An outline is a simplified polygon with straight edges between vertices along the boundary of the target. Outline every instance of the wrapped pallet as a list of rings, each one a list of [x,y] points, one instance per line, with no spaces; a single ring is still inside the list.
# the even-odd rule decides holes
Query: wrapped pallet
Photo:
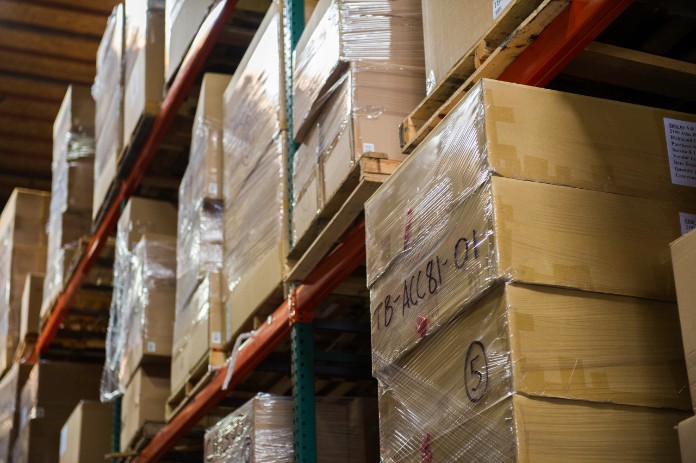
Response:
[[[206,432],[205,441],[205,453],[206,461],[212,463],[229,463],[241,461],[252,463],[291,463],[293,459],[293,401],[291,397],[281,397],[268,394],[258,394],[257,396],[218,423]],[[317,435],[317,461],[355,463],[376,461],[377,457],[369,436],[370,427],[365,425],[365,417],[375,419],[371,409],[374,400],[341,398],[335,399],[318,398],[316,405]]]
[[[284,125],[284,99],[282,95],[281,67],[282,59],[280,10],[278,2],[273,2],[224,94],[223,164],[224,206],[224,261],[223,272],[226,291],[226,335],[228,340],[232,340],[267,303],[274,307],[282,298],[282,284],[288,236],[287,225],[287,179],[284,155],[285,134],[280,131]]]
[[[92,214],[94,219],[98,215],[112,182],[115,178],[119,159],[122,153],[123,139],[123,59],[124,37],[124,13],[123,4],[118,4],[108,19],[104,34],[97,53],[95,82],[92,88],[92,93],[95,103],[95,121],[94,132],[95,136],[94,179]]]
[[[680,127],[693,125],[694,116],[485,80],[466,96],[366,204],[367,267],[371,301],[373,371],[380,384],[380,422],[382,461],[576,461],[612,461],[622,456],[639,461],[678,461],[673,427],[690,407],[683,365],[668,243],[682,233],[696,193],[683,168],[675,169],[689,152],[679,152]]]
[[[424,61],[421,4],[420,0],[409,0],[397,2],[386,0],[320,0],[315,9],[296,47],[293,74],[293,134],[296,141],[303,141],[318,111],[329,96],[333,87],[351,62],[360,62],[366,65],[377,64],[390,65],[396,76],[398,67],[417,68],[421,74],[421,84],[424,77]],[[424,95],[415,88],[416,94]]]
[[[164,74],[165,82],[170,82],[173,78],[182,62],[194,38],[210,9],[215,2],[214,0],[166,0],[165,4],[165,63]]]
[[[54,124],[52,175],[52,187],[49,220],[47,230],[48,240],[47,263],[44,282],[44,313],[48,312],[62,290],[72,257],[81,237],[88,235],[91,231],[94,179],[94,164],[95,144],[94,135],[95,113],[95,104],[89,91],[83,87],[69,86]]]
[[[121,451],[126,452],[133,449],[133,445],[140,432],[147,423],[164,423],[166,402],[170,391],[169,368],[161,365],[142,365],[134,373],[122,397],[120,436]]]
[[[47,242],[46,231],[50,199],[50,194],[36,190],[15,189],[0,215],[0,372],[4,372],[10,365],[13,359],[18,342],[22,293],[27,273],[42,273],[46,267],[46,248]]]
[[[21,395],[20,420],[17,439],[13,451],[13,463],[55,462],[59,460],[61,429],[77,404],[82,400],[98,400],[101,371],[100,365],[62,362],[40,362],[33,366]]]
[[[7,372],[0,382],[0,462],[4,463],[8,463],[12,461],[12,449],[16,439],[20,421],[20,406],[21,392],[31,370],[31,366],[25,365],[14,364]]]
[[[106,355],[101,393],[102,400],[109,401],[123,394],[133,373],[145,356],[167,363],[171,355],[174,315],[176,272],[176,247],[175,238],[177,219],[176,209],[169,203],[144,198],[132,197],[122,212],[117,226],[116,251],[114,266],[114,289],[112,298],[106,344]]]
[[[129,145],[141,121],[157,113],[164,94],[165,4],[165,0],[125,0],[124,74],[123,127],[123,146]]]
[[[232,76],[208,73],[204,76],[193,128],[190,159],[179,188],[177,251],[176,314],[175,318],[172,359],[172,393],[181,388],[187,376],[207,356],[209,366],[221,361],[225,358],[221,351],[225,343],[223,315],[221,277],[223,258],[222,148],[223,93]]]
[[[103,460],[105,455],[111,452],[112,427],[113,419],[113,405],[92,401],[81,401],[75,408],[61,430],[59,452],[59,463],[93,463]]]

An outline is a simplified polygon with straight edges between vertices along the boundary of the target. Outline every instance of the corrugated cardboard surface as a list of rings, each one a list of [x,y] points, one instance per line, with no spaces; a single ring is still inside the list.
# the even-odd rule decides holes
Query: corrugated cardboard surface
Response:
[[[685,463],[696,462],[696,417],[693,416],[681,422],[677,427],[678,431],[681,454],[682,462]]]
[[[142,427],[146,422],[164,422],[165,405],[170,392],[170,373],[168,367],[152,366],[143,366],[138,369],[131,380],[122,399],[121,430],[121,451],[126,451]]]
[[[166,0],[165,30],[165,81],[170,81],[174,76],[186,54],[194,38],[214,1],[210,0]]]
[[[19,338],[21,340],[28,334],[38,334],[40,317],[43,295],[43,286],[44,278],[43,274],[27,273],[22,297],[21,310],[21,316]]]
[[[113,408],[111,403],[105,404],[98,402],[91,402],[81,401],[70,416],[61,430],[60,439],[60,463],[95,463],[103,460],[104,456],[111,452],[111,441],[113,417]]]
[[[128,230],[127,239],[127,246],[129,250],[132,250],[137,242],[141,239],[144,233],[153,233],[172,237],[176,236],[177,224],[177,210],[171,203],[150,199],[138,197],[132,197],[123,210],[120,218],[119,223],[124,225],[118,229]]]

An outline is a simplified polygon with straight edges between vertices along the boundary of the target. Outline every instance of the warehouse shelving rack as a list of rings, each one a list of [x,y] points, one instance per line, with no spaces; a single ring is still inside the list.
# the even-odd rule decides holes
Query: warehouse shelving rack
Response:
[[[314,308],[365,261],[365,227],[362,221],[346,233],[342,240],[317,266],[303,282],[292,290],[289,296],[239,350],[227,390],[223,390],[223,385],[231,367],[227,366],[218,371],[210,382],[161,430],[135,460],[139,463],[159,461],[211,410],[250,372],[264,360],[279,343],[291,336],[293,388],[296,402],[295,443],[295,462],[316,462],[316,451],[314,413],[312,326]],[[212,11],[207,22],[209,26],[200,33],[167,94],[130,172],[117,186],[117,190],[91,239],[87,250],[58,300],[39,338],[30,361],[34,363],[50,345],[85,277],[96,261],[107,239],[114,231],[123,204],[134,193],[192,86],[202,71],[206,61],[236,5],[237,0],[223,0]],[[517,59],[501,76],[501,80],[539,86],[545,85],[555,76],[631,4],[634,0],[574,0],[554,21]],[[286,51],[293,49],[304,27],[304,0],[284,0]],[[288,95],[288,112],[292,111],[291,91]],[[285,88],[292,89],[292,83],[288,80]],[[293,69],[288,61],[286,70]],[[292,73],[287,71],[287,78],[291,79]],[[285,53],[289,60],[293,53]]]

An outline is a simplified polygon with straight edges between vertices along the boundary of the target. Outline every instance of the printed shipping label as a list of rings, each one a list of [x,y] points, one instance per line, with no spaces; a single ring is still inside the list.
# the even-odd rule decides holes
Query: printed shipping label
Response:
[[[147,350],[148,352],[152,352],[156,351],[156,343],[151,341],[147,343]]]
[[[672,182],[675,184],[687,186],[696,187],[696,123],[677,120],[668,118],[664,118],[664,122],[668,155]]]
[[[213,344],[220,344],[221,342],[221,332],[217,331],[213,332],[212,333],[211,340]]]
[[[375,145],[371,143],[363,143],[363,153],[370,153],[375,151]]]
[[[493,8],[493,18],[496,19],[505,9],[511,2],[513,0],[492,0]]]
[[[695,228],[696,228],[696,214],[683,213],[679,213],[680,218],[681,230],[682,236]]]

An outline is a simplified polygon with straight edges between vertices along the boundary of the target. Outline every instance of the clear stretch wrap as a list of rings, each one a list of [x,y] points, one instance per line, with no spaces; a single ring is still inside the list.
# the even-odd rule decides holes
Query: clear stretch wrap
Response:
[[[205,437],[205,463],[230,463],[234,462],[257,463],[291,463],[293,459],[293,401],[291,397],[283,397],[261,393],[207,431]],[[376,461],[374,450],[370,446],[369,426],[365,426],[368,419],[374,419],[372,407],[375,400],[338,398],[334,399],[317,398],[316,408],[318,461],[341,463],[356,463]]]
[[[694,188],[671,183],[663,117],[695,120],[693,116],[504,83],[484,80],[458,105],[366,204],[367,283],[371,290],[373,352],[390,363],[445,323],[497,282],[508,280],[671,301],[675,299],[668,243],[681,235],[680,217],[694,210]]]
[[[107,22],[106,28],[97,53],[96,72],[92,93],[95,103],[95,128],[94,185],[93,214],[97,214],[116,172],[117,160],[121,153],[123,134],[123,72],[124,12],[123,5],[119,4],[114,9]]]
[[[89,234],[91,230],[94,177],[94,155],[95,143],[94,138],[95,104],[89,91],[74,86],[70,86],[54,124],[53,160],[52,165],[52,188],[49,219],[47,230],[48,241],[47,262],[44,283],[44,296],[52,300],[62,289],[66,271],[80,238]]]
[[[176,209],[169,203],[137,197],[132,197],[122,212],[117,228],[114,265],[113,292],[105,349],[106,355],[101,390],[101,401],[110,401],[124,393],[128,378],[124,376],[132,374],[142,353],[171,356],[171,341],[175,301],[176,263],[176,247],[175,238],[177,219]],[[147,302],[151,299],[158,302],[157,309],[152,311],[152,316],[161,318],[157,322],[158,327],[169,322],[168,343],[154,341],[154,346],[148,344],[146,333],[156,334],[167,333],[165,328],[143,332],[142,340],[134,346],[141,348],[139,352],[129,348],[129,337],[135,323],[149,322],[150,311],[143,306],[133,307],[135,303]],[[136,255],[135,248],[142,241],[140,256]],[[140,321],[132,319],[135,313],[143,316]],[[149,299],[143,299],[143,290]],[[134,290],[137,285],[141,294]]]
[[[281,132],[281,122],[284,117],[281,78],[282,55],[279,6],[275,1],[271,6],[224,94],[223,167],[225,240],[223,272],[228,292],[227,336],[233,336],[243,322],[283,281],[283,259],[287,237],[286,191],[287,187],[284,157],[284,137]]]
[[[17,435],[19,424],[19,415],[18,411],[20,407],[21,390],[27,378],[30,368],[29,366],[14,364],[7,372],[0,382],[0,463],[10,463],[12,455],[11,451]]]
[[[353,167],[365,153],[376,153],[388,159],[403,160],[397,127],[424,96],[422,89],[423,68],[399,66],[377,62],[355,62],[350,64],[346,73],[326,93],[326,101],[294,158],[293,181],[293,230],[294,242],[298,242],[317,211],[330,201],[349,175]]]
[[[318,110],[328,96],[326,92],[342,74],[348,62],[379,62],[396,66],[417,67],[423,71],[420,79],[424,79],[424,58],[421,2],[417,0],[408,0],[397,2],[390,0],[320,0],[304,31],[295,51],[293,78],[293,123],[295,140],[302,141]]]
[[[46,266],[46,229],[50,200],[49,193],[32,190],[15,189],[0,216],[0,371],[4,372],[12,362],[18,342],[23,288],[28,273],[44,273]]]

